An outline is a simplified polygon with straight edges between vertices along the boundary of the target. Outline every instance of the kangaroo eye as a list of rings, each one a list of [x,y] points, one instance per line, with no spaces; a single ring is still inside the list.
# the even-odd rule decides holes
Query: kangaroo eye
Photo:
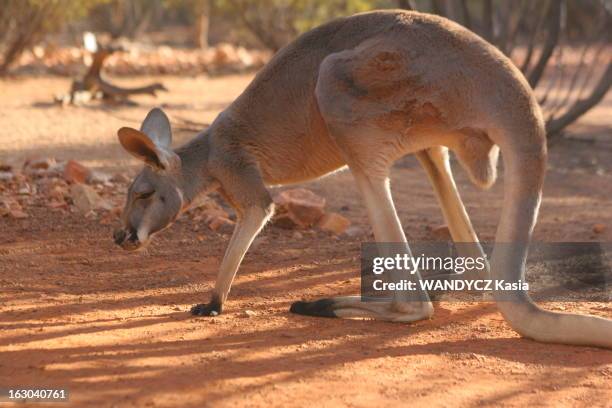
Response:
[[[148,191],[136,193],[136,198],[139,199],[146,199],[150,197],[154,194],[154,193],[153,189],[152,191]]]

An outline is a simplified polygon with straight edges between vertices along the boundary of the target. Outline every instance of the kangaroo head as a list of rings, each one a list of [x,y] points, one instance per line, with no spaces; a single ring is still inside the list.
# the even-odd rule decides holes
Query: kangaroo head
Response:
[[[151,236],[167,227],[177,218],[184,204],[183,194],[180,187],[182,179],[181,170],[181,159],[171,148],[172,135],[169,120],[162,110],[155,108],[148,113],[139,130],[127,127],[120,128],[118,132],[119,141],[125,150],[145,163],[143,170],[136,176],[129,188],[125,207],[122,214],[122,228],[114,231],[114,242],[127,250],[135,250],[146,246],[149,242]]]

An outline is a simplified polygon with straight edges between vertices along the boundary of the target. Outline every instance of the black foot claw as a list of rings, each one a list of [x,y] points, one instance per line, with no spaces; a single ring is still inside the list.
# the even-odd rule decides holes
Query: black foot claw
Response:
[[[293,303],[290,308],[290,312],[296,314],[320,317],[337,317],[333,310],[334,301],[331,299],[320,299],[320,300],[309,302],[302,301],[298,301]]]
[[[191,308],[191,314],[198,316],[216,316],[220,314],[222,309],[220,304],[216,302],[211,302],[207,304],[200,304],[196,305]]]

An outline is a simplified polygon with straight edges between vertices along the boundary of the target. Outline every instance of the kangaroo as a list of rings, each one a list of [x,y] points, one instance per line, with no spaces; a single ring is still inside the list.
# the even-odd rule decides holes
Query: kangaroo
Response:
[[[115,243],[130,251],[147,246],[152,236],[169,226],[198,195],[218,191],[236,210],[238,221],[222,261],[210,302],[193,306],[193,315],[210,316],[221,313],[237,270],[252,241],[273,214],[273,202],[266,186],[289,184],[316,179],[348,166],[365,203],[377,242],[404,243],[404,252],[411,253],[391,197],[388,172],[394,160],[411,153],[416,155],[431,181],[454,242],[470,242],[476,253],[483,253],[457,190],[449,164],[449,150],[453,152],[474,183],[485,189],[494,183],[499,152],[505,157],[504,202],[490,265],[486,272],[496,279],[515,281],[523,277],[528,246],[540,204],[547,156],[545,131],[541,112],[533,92],[518,69],[499,50],[461,26],[441,17],[409,11],[375,11],[337,19],[307,32],[283,49],[261,70],[243,93],[213,121],[210,127],[176,150],[171,149],[172,132],[168,118],[159,108],[150,111],[139,130],[127,127],[117,130],[121,146],[146,164],[129,188],[122,218],[123,227],[114,233]],[[551,312],[539,308],[523,290],[507,295],[493,294],[500,310],[511,327],[525,337],[545,342],[612,348],[612,320],[592,316]],[[427,291],[410,293],[397,292],[387,302],[365,302],[357,295],[293,303],[291,312],[313,316],[338,317],[360,317],[406,322],[430,318],[434,311]],[[403,276],[398,271],[394,279],[419,280],[420,274]]]

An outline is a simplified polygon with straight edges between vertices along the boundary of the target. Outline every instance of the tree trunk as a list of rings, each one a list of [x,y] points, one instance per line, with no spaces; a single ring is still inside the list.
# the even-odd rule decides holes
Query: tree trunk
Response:
[[[200,0],[200,3],[198,9],[199,14],[195,22],[195,43],[198,48],[203,49],[207,49],[209,45],[208,37],[209,33],[210,13],[210,0]]]

